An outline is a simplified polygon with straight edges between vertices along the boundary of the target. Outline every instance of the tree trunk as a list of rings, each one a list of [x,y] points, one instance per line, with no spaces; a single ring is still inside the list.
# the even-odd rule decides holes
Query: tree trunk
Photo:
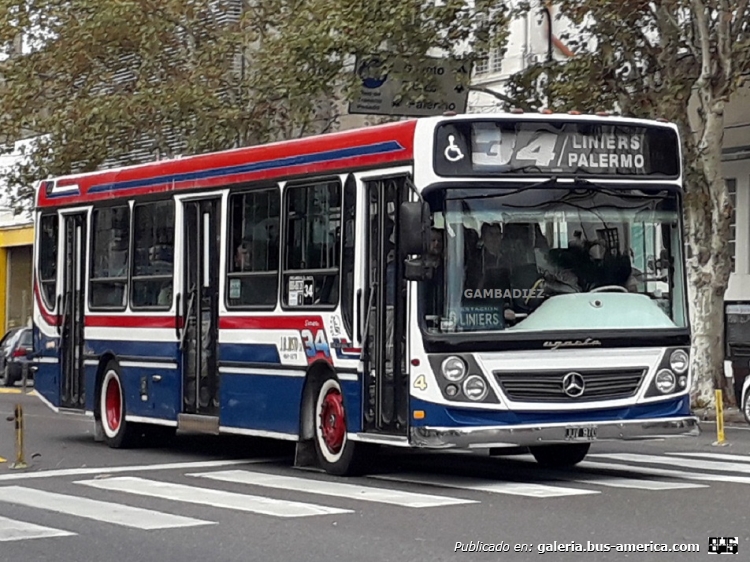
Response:
[[[721,168],[721,153],[724,131],[723,102],[714,100],[709,87],[705,85],[700,91],[704,116],[703,128],[696,135],[695,157],[687,152],[688,191],[685,208],[685,219],[690,252],[688,262],[688,289],[692,334],[691,371],[693,382],[691,391],[692,405],[695,409],[715,406],[714,389],[722,389],[725,405],[735,405],[733,392],[729,392],[724,369],[724,312],[723,301],[730,275],[731,259],[727,243],[730,235],[731,207]]]
[[[689,285],[692,337],[691,362],[690,368],[693,378],[691,401],[694,409],[714,406],[714,389],[722,389],[725,405],[734,405],[734,395],[728,385],[724,372],[723,301],[724,288],[718,285],[715,278],[706,284],[701,286],[691,281]]]

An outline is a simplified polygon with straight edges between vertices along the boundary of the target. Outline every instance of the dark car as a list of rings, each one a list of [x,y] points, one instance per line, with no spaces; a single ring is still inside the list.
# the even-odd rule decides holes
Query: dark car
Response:
[[[9,331],[0,342],[0,365],[4,380],[4,385],[7,387],[13,386],[17,381],[21,381],[23,377],[23,365],[30,363],[26,355],[33,350],[33,345],[32,332],[31,328],[17,328]],[[33,378],[31,369],[28,373],[28,381]]]

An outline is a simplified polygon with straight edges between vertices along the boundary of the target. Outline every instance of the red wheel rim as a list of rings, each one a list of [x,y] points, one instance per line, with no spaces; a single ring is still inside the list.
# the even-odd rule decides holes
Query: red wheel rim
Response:
[[[320,415],[321,427],[323,439],[327,447],[331,453],[336,454],[341,450],[344,440],[346,429],[342,396],[339,391],[331,388],[327,393],[322,403]]]
[[[109,428],[116,432],[120,425],[121,409],[121,399],[119,385],[117,381],[113,378],[108,383],[106,394],[106,415]]]

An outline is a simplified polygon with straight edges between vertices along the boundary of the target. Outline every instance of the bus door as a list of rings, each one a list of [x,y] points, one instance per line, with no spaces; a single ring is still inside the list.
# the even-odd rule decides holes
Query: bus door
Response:
[[[62,290],[58,298],[58,308],[61,312],[60,325],[62,374],[61,379],[60,408],[83,409],[85,405],[84,336],[84,283],[86,262],[85,257],[85,248],[87,237],[87,226],[86,213],[62,214],[64,225],[64,245],[63,254],[65,261]]]
[[[366,215],[366,236],[367,244],[364,301],[366,338],[363,343],[365,362],[365,430],[404,435],[407,430],[408,388],[408,375],[406,365],[406,297],[402,263],[397,259],[398,229],[398,216],[401,202],[407,200],[406,176],[365,181],[367,206]]]
[[[219,198],[183,201],[183,213],[184,243],[182,297],[183,328],[181,332],[180,345],[182,356],[183,413],[215,417],[214,431],[218,431],[219,397],[219,382],[217,352],[218,324],[218,296],[221,206]],[[189,422],[183,417],[180,425],[188,428]],[[193,427],[197,430],[205,430],[205,427]]]

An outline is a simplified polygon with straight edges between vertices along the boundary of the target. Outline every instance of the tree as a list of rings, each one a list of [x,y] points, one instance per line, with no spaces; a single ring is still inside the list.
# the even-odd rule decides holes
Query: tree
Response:
[[[126,164],[139,159],[199,153],[328,131],[335,128],[344,101],[352,95],[356,81],[353,60],[378,54],[387,71],[399,57],[420,61],[431,53],[452,54],[470,64],[475,54],[504,41],[508,12],[501,0],[445,0],[439,3],[410,0],[353,1],[349,0],[225,0],[0,0],[0,54],[10,55],[14,40],[21,34],[30,48],[0,63],[5,82],[0,91],[0,129],[10,143],[31,132],[36,138],[22,161],[6,176],[12,200],[18,208],[29,203],[34,183],[47,177]],[[405,95],[419,98],[422,79]]]
[[[728,390],[723,370],[723,296],[727,288],[731,267],[728,243],[732,208],[721,171],[721,155],[724,126],[724,107],[750,70],[750,13],[747,0],[665,0],[613,2],[606,0],[564,0],[557,3],[561,13],[571,20],[577,31],[561,36],[575,52],[575,56],[561,63],[554,62],[530,68],[510,80],[506,95],[527,109],[549,108],[558,111],[578,110],[584,112],[608,110],[637,117],[664,118],[676,123],[680,129],[686,175],[685,221],[688,246],[687,257],[692,334],[691,370],[693,375],[692,400],[694,408],[714,405],[714,388],[723,388],[727,405],[734,405],[734,393]]]

